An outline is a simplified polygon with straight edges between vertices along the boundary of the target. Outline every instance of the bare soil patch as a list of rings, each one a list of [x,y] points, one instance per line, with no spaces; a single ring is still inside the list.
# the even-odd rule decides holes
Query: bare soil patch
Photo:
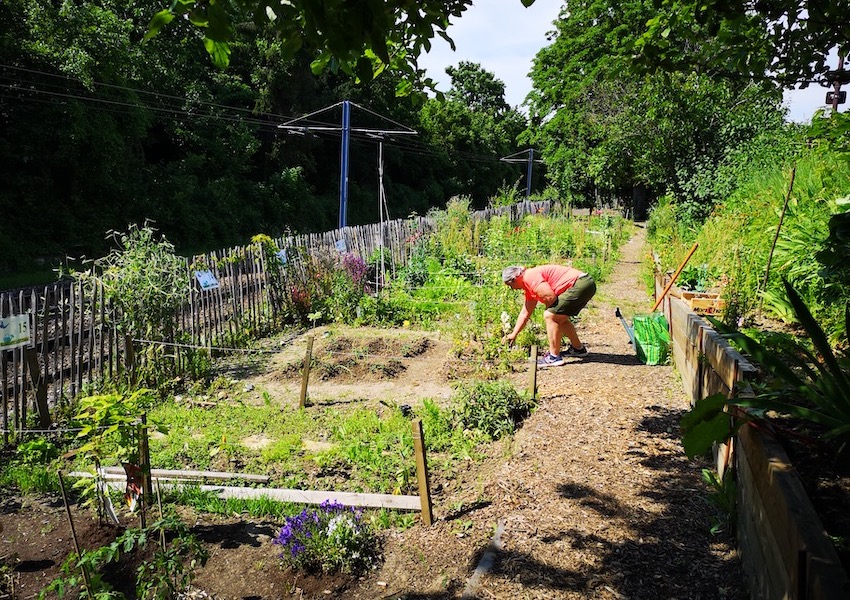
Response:
[[[539,406],[513,438],[492,444],[486,461],[468,464],[434,482],[435,524],[382,533],[384,561],[378,569],[361,578],[322,578],[281,570],[271,541],[281,523],[255,522],[236,515],[225,519],[185,515],[212,553],[196,582],[195,597],[271,599],[276,598],[424,599],[462,598],[618,599],[622,598],[667,599],[746,599],[742,569],[730,535],[709,533],[718,516],[709,503],[698,465],[686,460],[679,441],[679,420],[688,403],[673,367],[640,364],[613,309],[619,307],[627,319],[652,307],[651,299],[638,283],[643,247],[643,230],[624,249],[617,269],[582,316],[577,328],[592,355],[538,373]],[[461,375],[463,363],[451,354],[451,344],[435,334],[419,332],[346,332],[314,330],[316,356],[336,360],[362,353],[372,358],[347,365],[326,379],[311,381],[310,396],[314,403],[381,401],[413,404],[425,397],[449,398],[452,378]],[[70,549],[64,516],[54,500],[21,504],[9,499],[0,516],[7,530],[0,535],[0,558],[14,554],[17,598],[31,598],[55,572],[55,566]],[[243,380],[257,402],[264,391],[276,398],[297,398],[298,378],[290,365],[303,359],[306,341],[299,338]],[[527,385],[527,364],[520,364],[509,377],[519,388]],[[418,348],[416,355],[404,356],[404,348]],[[391,374],[393,359],[405,366]]]

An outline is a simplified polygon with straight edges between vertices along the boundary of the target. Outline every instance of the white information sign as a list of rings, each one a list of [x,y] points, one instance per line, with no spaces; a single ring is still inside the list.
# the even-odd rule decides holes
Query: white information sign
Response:
[[[0,347],[7,348],[12,348],[30,345],[30,317],[28,313],[23,315],[13,315],[9,317],[0,317]]]
[[[286,251],[287,250],[283,249],[276,253],[276,255],[281,263],[281,264],[285,265],[287,262],[287,256]]]
[[[340,239],[335,242],[335,247],[338,252],[342,253],[347,251],[347,245],[345,239]]]
[[[208,270],[195,272],[195,277],[198,282],[201,289],[206,290],[216,289],[219,287],[219,283],[213,273]]]

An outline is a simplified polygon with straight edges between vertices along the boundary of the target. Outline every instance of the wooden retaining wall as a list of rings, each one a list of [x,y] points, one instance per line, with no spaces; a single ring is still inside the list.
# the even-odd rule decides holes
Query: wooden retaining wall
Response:
[[[718,445],[715,455],[718,473],[722,474],[728,464],[736,466],[738,540],[751,598],[762,600],[850,600],[850,580],[785,451],[777,441],[752,427],[744,426],[731,442],[732,446]],[[670,296],[663,301],[662,308],[671,329],[673,360],[692,403],[719,392],[729,396],[736,393],[747,393],[747,382],[756,376],[757,370],[716,332],[705,319],[693,313],[681,299]],[[656,278],[656,294],[663,288],[664,279]]]

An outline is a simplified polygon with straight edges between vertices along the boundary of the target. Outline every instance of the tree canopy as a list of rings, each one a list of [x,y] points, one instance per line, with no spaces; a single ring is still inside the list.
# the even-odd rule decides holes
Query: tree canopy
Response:
[[[282,59],[290,59],[303,49],[316,54],[310,66],[316,74],[327,67],[339,69],[364,81],[370,80],[388,67],[405,75],[398,85],[398,93],[408,93],[415,83],[431,85],[417,65],[417,58],[423,50],[428,51],[435,36],[443,38],[454,48],[454,44],[447,32],[453,18],[458,18],[472,4],[472,0],[175,0],[170,7],[157,13],[151,22],[147,36],[152,37],[178,16],[184,16],[204,32],[204,44],[214,63],[221,67],[228,66],[238,14],[250,14],[256,26],[272,28],[280,38]],[[535,0],[521,0],[525,6],[530,6]]]
[[[729,151],[763,130],[782,125],[780,89],[774,84],[759,85],[746,79],[728,80],[697,72],[652,73],[634,74],[628,42],[656,11],[650,0],[569,0],[558,21],[550,43],[537,54],[531,74],[533,89],[529,98],[531,126],[522,139],[541,147],[552,179],[562,193],[585,202],[598,194],[628,197],[637,185],[656,195],[672,192],[693,205],[695,213],[705,214],[720,193],[712,183],[716,171]]]
[[[847,56],[850,51],[850,30],[847,26],[848,6],[846,0],[655,0],[653,13],[637,38],[626,41],[641,65],[645,67],[684,71],[694,71],[747,80],[773,80],[786,87],[829,81],[827,57],[836,48],[841,56]]]

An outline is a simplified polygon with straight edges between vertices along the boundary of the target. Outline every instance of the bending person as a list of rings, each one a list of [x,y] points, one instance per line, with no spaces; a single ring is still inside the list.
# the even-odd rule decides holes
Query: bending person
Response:
[[[502,273],[503,282],[511,288],[524,291],[525,301],[512,332],[502,339],[511,345],[525,326],[539,303],[546,305],[544,316],[549,346],[548,351],[538,359],[538,367],[551,367],[564,365],[564,356],[585,356],[589,353],[579,338],[571,319],[578,315],[596,293],[596,283],[590,275],[573,268],[560,265],[547,264],[535,267],[511,266],[505,268]],[[561,340],[565,336],[570,340],[570,346],[561,353]]]

